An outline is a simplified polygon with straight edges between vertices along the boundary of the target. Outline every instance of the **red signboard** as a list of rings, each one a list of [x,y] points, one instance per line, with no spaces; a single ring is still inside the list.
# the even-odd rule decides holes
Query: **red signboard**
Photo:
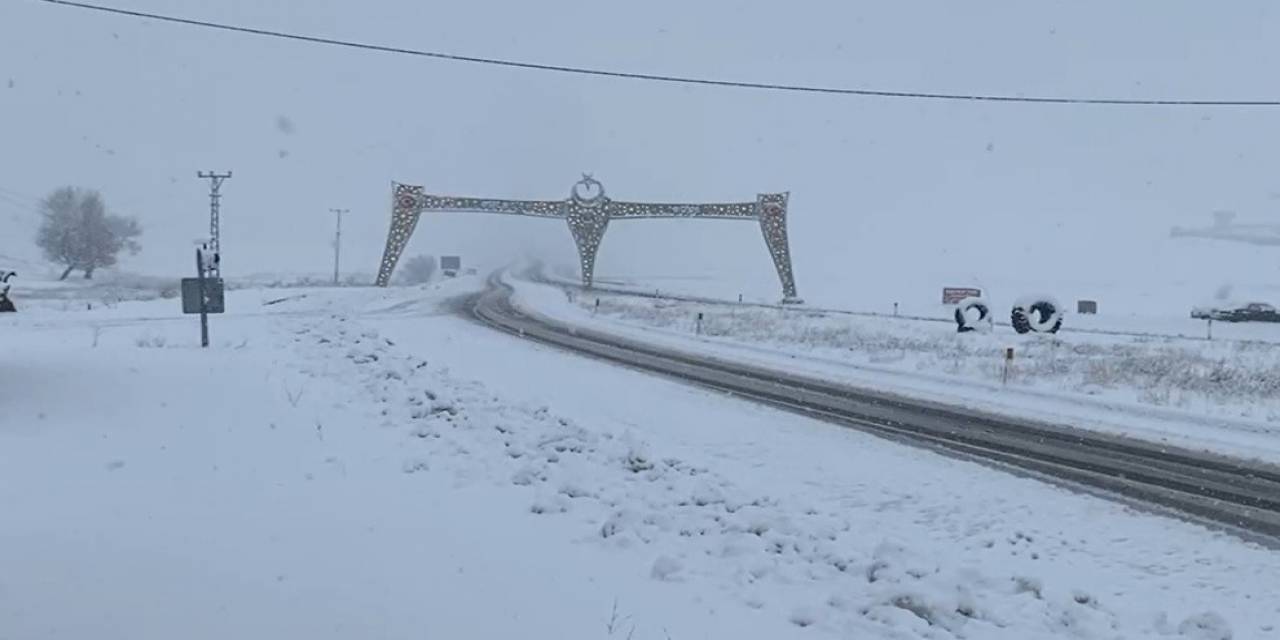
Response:
[[[955,304],[969,297],[981,297],[981,290],[974,288],[947,287],[943,289],[943,304]]]

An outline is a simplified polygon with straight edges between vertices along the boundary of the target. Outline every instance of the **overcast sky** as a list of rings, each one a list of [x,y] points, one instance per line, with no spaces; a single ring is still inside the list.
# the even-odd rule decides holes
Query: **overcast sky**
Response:
[[[99,14],[27,0],[2,0],[0,14],[0,218],[21,231],[34,199],[65,183],[99,188],[112,209],[143,220],[145,250],[124,267],[153,274],[186,273],[193,240],[207,233],[207,191],[196,170],[234,170],[224,189],[224,261],[228,276],[265,271],[325,271],[330,263],[333,207],[346,207],[344,255],[350,268],[372,272],[383,247],[392,179],[426,185],[431,192],[560,199],[583,171],[593,171],[617,199],[750,200],[759,191],[791,190],[792,241],[801,291],[878,291],[1010,279],[1081,283],[1085,289],[1122,277],[1138,288],[1205,287],[1230,280],[1277,281],[1280,250],[1168,238],[1169,226],[1208,224],[1213,209],[1235,209],[1241,222],[1276,220],[1280,199],[1280,110],[973,104],[770,93],[567,76],[323,47]],[[1214,4],[1197,1],[757,2],[649,0],[645,2],[341,0],[100,0],[114,6],[421,49],[656,73],[897,90],[1151,98],[1280,99],[1280,13],[1266,0]],[[615,224],[602,247],[600,273],[731,273],[776,289],[758,229],[749,224],[674,221]],[[569,233],[556,221],[453,215],[424,220],[409,252],[457,252],[492,262],[528,249],[572,259]],[[0,255],[29,253],[29,232],[0,234]]]

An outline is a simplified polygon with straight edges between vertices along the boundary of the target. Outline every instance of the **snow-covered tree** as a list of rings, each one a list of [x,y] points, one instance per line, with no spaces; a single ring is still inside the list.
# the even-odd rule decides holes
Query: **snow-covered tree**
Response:
[[[108,215],[104,201],[97,191],[68,186],[57,189],[41,201],[40,210],[43,220],[37,234],[36,242],[48,260],[66,267],[60,279],[65,279],[74,269],[83,271],[86,279],[90,279],[97,268],[115,266],[119,253],[124,249],[135,255],[141,248],[136,239],[143,232],[136,218]]]
[[[408,260],[401,269],[401,280],[407,284],[421,284],[429,282],[435,273],[437,266],[437,262],[434,256],[426,255],[417,255]]]

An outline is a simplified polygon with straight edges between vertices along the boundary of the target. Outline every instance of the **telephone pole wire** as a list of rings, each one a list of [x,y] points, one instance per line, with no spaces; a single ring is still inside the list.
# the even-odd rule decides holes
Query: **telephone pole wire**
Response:
[[[210,180],[210,229],[211,249],[218,258],[213,268],[213,277],[220,277],[220,188],[224,180],[232,177],[231,170],[224,173],[198,171],[197,178]]]
[[[336,227],[334,245],[334,279],[333,281],[335,286],[339,284],[339,268],[340,252],[341,230],[341,223],[343,214],[349,213],[350,209],[340,208],[331,208],[330,211],[336,214]]]

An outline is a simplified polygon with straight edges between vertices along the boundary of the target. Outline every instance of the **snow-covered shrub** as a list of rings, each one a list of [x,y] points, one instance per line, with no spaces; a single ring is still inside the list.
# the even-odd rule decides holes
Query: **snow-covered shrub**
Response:
[[[144,335],[135,339],[135,345],[140,348],[164,348],[168,342],[164,336],[156,335]]]
[[[421,254],[411,257],[400,269],[399,278],[401,282],[411,285],[424,284],[430,282],[436,271],[437,262],[434,256]]]

